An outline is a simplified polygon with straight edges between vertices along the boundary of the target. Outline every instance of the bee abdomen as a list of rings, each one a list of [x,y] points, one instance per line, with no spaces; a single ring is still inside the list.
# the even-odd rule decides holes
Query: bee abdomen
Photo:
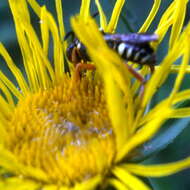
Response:
[[[122,42],[117,45],[117,49],[116,49],[118,53],[121,57],[127,61],[138,62],[136,63],[143,64],[154,64],[155,60],[155,56],[153,51],[151,47],[148,45],[147,47],[147,45],[143,47],[143,46],[134,45]]]

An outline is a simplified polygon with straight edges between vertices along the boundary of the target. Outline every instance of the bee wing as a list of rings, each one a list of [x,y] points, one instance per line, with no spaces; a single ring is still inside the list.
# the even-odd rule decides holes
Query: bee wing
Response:
[[[158,39],[158,35],[154,34],[135,33],[131,33],[133,34],[106,34],[104,37],[105,40],[108,41],[112,41],[128,43],[133,44],[145,44],[153,41],[157,41]]]

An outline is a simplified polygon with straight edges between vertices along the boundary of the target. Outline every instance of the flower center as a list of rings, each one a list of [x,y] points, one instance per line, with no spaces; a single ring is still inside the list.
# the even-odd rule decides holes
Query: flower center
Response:
[[[102,84],[86,78],[81,80],[79,85],[74,88],[70,78],[65,76],[60,84],[51,89],[41,91],[34,94],[30,94],[23,100],[18,103],[8,129],[9,138],[7,141],[7,148],[12,151],[22,163],[41,169],[47,173],[50,179],[54,182],[61,182],[68,185],[76,182],[80,182],[93,176],[99,173],[106,172],[112,164],[115,153],[115,144],[114,135],[112,130],[104,96]]]

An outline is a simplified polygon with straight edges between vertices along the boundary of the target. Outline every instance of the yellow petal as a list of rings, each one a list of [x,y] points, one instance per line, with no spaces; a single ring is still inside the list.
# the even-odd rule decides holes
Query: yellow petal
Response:
[[[15,105],[12,94],[10,92],[7,87],[6,87],[2,81],[0,81],[0,88],[2,92],[2,93],[5,97],[6,100],[5,100],[8,106],[9,107],[13,109],[14,109]]]
[[[3,122],[5,125],[6,123],[7,122],[4,123],[4,122],[5,120],[10,118],[13,113],[13,106],[9,105],[5,99],[1,96],[0,97],[0,102],[1,108],[0,117],[0,121]]]
[[[176,104],[177,103],[185,100],[190,99],[190,91],[188,88],[187,90],[183,90],[183,91],[177,93],[174,98],[172,102],[172,104]]]
[[[41,184],[36,182],[33,180],[27,180],[22,178],[14,177],[8,177],[8,178],[1,180],[0,181],[0,189],[9,190],[14,190],[12,189],[21,190],[26,190],[30,189],[31,190],[35,190],[40,189],[42,185]]]
[[[15,86],[0,70],[0,79],[11,92],[12,94],[13,92],[13,96],[14,95],[18,98],[22,98],[23,95],[22,94]]]
[[[118,22],[121,12],[122,9],[125,2],[125,0],[117,0],[115,4],[114,10],[112,11],[112,15],[107,28],[105,31],[106,32],[110,33],[114,33],[117,26]]]
[[[53,40],[53,45],[54,49],[53,50],[54,56],[54,60],[55,74],[58,79],[58,80],[63,76],[64,70],[64,62],[63,53],[64,51],[62,43],[59,37],[59,34],[57,24],[56,24],[54,19],[50,13],[44,8],[41,10],[44,11],[43,15],[45,15],[45,22],[47,22],[48,29],[51,33]],[[50,73],[53,78],[53,73],[52,68],[47,61],[45,62]],[[42,23],[43,25],[43,21],[42,19]]]
[[[104,32],[106,30],[107,24],[107,20],[103,10],[100,3],[99,4],[99,0],[95,0],[95,2],[97,6],[100,16],[100,25]]]
[[[141,118],[145,108],[148,103],[157,90],[164,82],[170,73],[171,66],[176,59],[180,57],[183,53],[183,45],[181,44],[184,44],[186,39],[185,36],[186,36],[185,32],[184,32],[176,43],[174,48],[170,51],[169,51],[167,55],[164,59],[161,64],[161,67],[158,68],[147,83],[145,93],[143,98],[141,108],[141,112],[140,110],[137,117],[137,121]]]
[[[157,117],[160,112],[160,110],[164,110],[169,105],[168,102],[169,98],[165,99],[156,106],[149,111],[141,120],[140,126],[141,125],[143,125],[148,122]],[[171,103],[172,106],[175,106],[175,104],[182,102],[186,100],[190,99],[190,90],[185,90],[181,92],[178,92],[174,97]],[[176,117],[177,110],[176,109],[176,113],[174,109],[171,109],[171,113],[172,112],[170,116],[172,117]],[[187,112],[186,112],[187,114],[189,113]],[[186,117],[185,114],[184,117]],[[181,116],[182,118],[182,115]]]
[[[19,17],[21,18],[25,18],[26,22],[30,22],[30,17],[28,8],[27,4],[25,0],[20,0],[18,4],[18,1],[13,0],[9,0],[9,5],[13,14],[14,18],[14,20],[16,22],[20,20],[18,19]],[[15,19],[16,18],[17,16],[17,19]]]
[[[89,179],[85,182],[74,185],[76,186],[72,189],[77,190],[89,190],[96,189],[97,185],[99,185],[102,180],[102,177],[98,175],[94,177],[90,179]]]
[[[170,47],[173,47],[173,45],[178,38],[183,26],[184,20],[184,16],[186,11],[186,7],[188,2],[188,0],[178,1],[180,0],[174,0],[163,14],[159,24],[155,33],[158,34],[159,38],[159,43],[161,42],[168,30],[171,25],[172,27],[172,34],[170,40]]]
[[[4,116],[3,117],[1,113],[0,115],[0,146],[4,143],[7,136],[7,133],[4,126],[5,126],[6,122],[5,124],[4,119],[5,121]]]
[[[127,123],[127,118],[126,120],[124,119],[126,116],[125,111],[126,112],[122,96],[121,97],[121,93],[114,81],[113,77],[108,73],[106,73],[104,78],[105,84],[105,91],[107,99],[107,102],[109,110],[109,115],[111,119],[113,127],[114,127],[114,131],[116,135],[117,146],[118,146],[117,150],[120,150],[123,145],[127,139],[127,136],[129,136],[128,131],[126,130],[129,125],[129,123]]]
[[[131,130],[127,127],[132,125],[133,115],[133,104],[129,101],[133,101],[131,95],[129,88],[128,76],[128,72],[126,67],[119,58],[117,54],[110,50],[105,43],[98,29],[93,20],[89,19],[88,26],[79,18],[72,18],[72,24],[73,28],[79,38],[84,44],[86,46],[89,53],[97,68],[101,74],[104,80],[106,88],[108,105],[113,126],[116,135],[117,141],[117,146],[120,147],[124,142],[130,131]],[[125,105],[123,99],[121,95],[121,89],[122,89],[127,98],[128,107],[128,111],[126,110]],[[118,103],[113,105],[113,101]],[[117,88],[115,82],[117,83],[118,87]]]
[[[161,164],[149,166],[133,164],[126,164],[122,166],[128,171],[136,175],[144,176],[149,177],[158,177],[167,176],[173,174],[182,170],[190,167],[190,157],[189,157],[185,159],[177,162],[165,164]]]
[[[136,177],[132,175],[123,167],[117,167],[115,168],[114,168],[112,172],[113,172],[114,175],[118,178],[132,190],[150,190],[150,188],[139,179]]]
[[[91,0],[82,0],[82,4],[80,10],[80,15],[81,19],[83,19],[86,23],[90,14],[90,4]]]
[[[51,84],[50,79],[54,81],[54,72],[52,67],[48,59],[45,55],[44,53],[41,45],[31,25],[30,25],[26,23],[25,24],[21,26],[25,32],[26,39],[25,43],[29,42],[29,48],[28,52],[25,52],[28,59],[31,59],[32,62],[29,66],[28,62],[30,61],[26,60],[26,63],[28,67],[28,68],[33,66],[34,71],[33,69],[30,74],[32,75],[35,74],[35,75],[31,77],[35,79],[32,80],[35,81],[33,85],[34,89],[38,90],[40,88],[48,88]],[[31,49],[33,49],[32,53],[31,58],[29,58],[27,54],[31,54]],[[54,41],[55,42],[55,46],[56,46],[56,42]],[[25,47],[24,47],[25,49],[27,48]],[[58,50],[59,52],[59,47]],[[30,35],[30,39],[29,37]]]
[[[40,16],[41,9],[40,5],[35,1],[37,0],[28,0],[28,2],[34,11],[38,16],[39,18]]]
[[[59,31],[61,39],[62,40],[63,40],[65,35],[65,31],[63,22],[63,18],[62,5],[62,0],[57,0],[55,1],[56,5],[56,10],[59,26]]]
[[[147,31],[150,25],[154,19],[159,9],[161,2],[161,0],[154,0],[154,3],[151,11],[149,15],[143,25],[140,29],[139,31],[140,33],[145,32]]]
[[[170,48],[173,48],[173,46],[178,38],[181,32],[183,26],[186,13],[187,0],[175,0],[175,7],[173,15],[173,24],[172,28],[171,33],[169,44]]]
[[[111,178],[108,182],[118,190],[130,190],[130,188],[128,188],[125,184],[118,180],[114,178]]]
[[[54,185],[50,184],[51,185],[45,185],[43,186],[43,190],[58,190],[58,185]],[[71,190],[71,188],[63,186],[61,186],[60,185],[59,190]]]
[[[44,6],[41,10],[40,19],[40,24],[41,34],[42,40],[43,50],[45,55],[48,56],[49,44],[49,40],[50,38],[48,25],[47,20],[46,9]]]
[[[155,32],[157,35],[158,33],[159,39],[159,43],[161,42],[167,32],[169,28],[172,24],[173,23],[172,14],[174,10],[175,6],[175,2],[172,2],[165,12],[163,14],[161,18],[157,28]]]
[[[190,117],[190,108],[181,108],[173,110],[172,116],[170,117],[177,118]]]
[[[178,65],[172,65],[171,69],[171,73],[178,73],[180,69],[180,66]],[[190,72],[190,66],[188,65],[185,71],[188,75]]]
[[[184,51],[183,55],[184,54],[180,69],[175,82],[174,86],[170,95],[169,102],[167,103],[171,103],[172,101],[172,100],[179,89],[183,80],[184,76],[186,72],[186,69],[189,63],[190,57],[190,46],[188,40],[189,40],[189,36],[188,34],[186,40],[184,40],[185,44],[184,42]]]
[[[160,128],[165,121],[165,120],[171,116],[172,112],[172,110],[166,107],[165,107],[164,111],[162,110],[159,111],[161,112],[156,114],[158,114],[157,117],[156,117],[143,126],[141,129],[130,138],[123,147],[118,154],[116,160],[118,161],[125,157],[129,152],[139,145],[142,144],[153,137],[154,135]]]
[[[25,6],[26,2],[22,0],[18,2],[14,1],[9,1],[10,6],[12,13],[13,11],[13,16],[15,21],[16,31],[18,40],[21,50],[24,64],[26,73],[28,78],[30,88],[33,91],[37,90],[39,88],[38,81],[35,71],[34,63],[35,61],[33,60],[34,58],[30,50],[30,45],[32,44],[29,44],[28,39],[25,34],[25,32],[23,26],[30,26],[30,19],[29,12],[26,5]],[[29,39],[32,37],[34,36],[30,36]],[[32,47],[31,47],[32,49],[34,48]],[[19,12],[21,11],[22,13]],[[23,2],[23,6],[22,4]]]
[[[10,56],[9,55],[7,51],[1,43],[0,44],[0,53],[3,57],[5,59],[6,63],[7,64],[9,68],[12,72],[18,83],[20,89],[23,95],[25,95],[29,90],[29,88],[19,68],[17,68],[17,67]]]
[[[15,157],[12,153],[7,150],[1,145],[0,146],[0,166],[7,170],[9,172],[21,174],[25,174],[31,176],[35,176],[37,180],[38,179],[43,181],[47,181],[47,177],[45,173],[41,170],[27,166],[22,165]]]

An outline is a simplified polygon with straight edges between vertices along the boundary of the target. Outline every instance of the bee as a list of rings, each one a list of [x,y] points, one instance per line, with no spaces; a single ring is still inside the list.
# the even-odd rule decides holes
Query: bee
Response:
[[[152,47],[151,48],[150,42],[157,41],[159,37],[155,34],[138,33],[124,34],[112,34],[101,31],[104,39],[108,46],[122,57],[130,73],[143,84],[146,82],[143,76],[138,73],[133,67],[126,63],[130,61],[134,62],[140,65],[148,65],[152,74],[154,72],[154,68],[156,61],[156,57],[155,52]],[[85,69],[86,70],[95,70],[95,66],[91,64],[83,64],[91,61],[86,48],[79,40],[75,35],[73,31],[71,31],[65,36],[65,40],[70,36],[72,36],[72,42],[68,47],[66,51],[66,55],[69,61],[73,63],[76,67],[76,74],[79,78],[80,76],[80,71]]]

